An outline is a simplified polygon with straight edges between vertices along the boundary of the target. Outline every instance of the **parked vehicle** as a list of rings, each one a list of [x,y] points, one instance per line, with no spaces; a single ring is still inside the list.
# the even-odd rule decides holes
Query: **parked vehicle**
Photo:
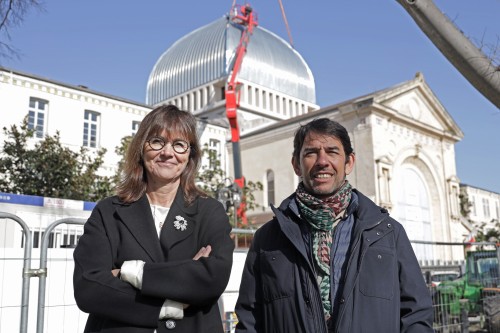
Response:
[[[442,281],[436,286],[434,290],[439,301],[440,306],[437,313],[439,316],[454,317],[458,318],[463,314],[462,311],[466,310],[469,316],[484,316],[488,325],[499,325],[495,329],[500,331],[500,326],[498,318],[493,318],[496,314],[484,309],[483,305],[487,304],[486,309],[491,309],[491,302],[496,302],[500,297],[500,276],[499,257],[500,249],[495,250],[481,251],[475,251],[467,252],[466,257],[466,262],[464,275],[454,280]]]
[[[430,282],[432,287],[437,287],[441,282],[446,281],[451,281],[455,280],[460,277],[460,273],[457,271],[438,271],[436,272],[432,272],[430,276]]]

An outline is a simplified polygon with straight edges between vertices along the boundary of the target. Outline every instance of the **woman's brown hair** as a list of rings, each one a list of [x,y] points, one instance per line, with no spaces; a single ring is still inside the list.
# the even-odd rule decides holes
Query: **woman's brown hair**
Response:
[[[190,143],[189,160],[181,176],[180,182],[180,186],[183,191],[185,201],[189,205],[198,196],[206,196],[195,184],[196,174],[200,166],[202,154],[197,133],[197,123],[196,119],[190,112],[184,111],[173,105],[163,105],[156,108],[146,115],[142,121],[137,132],[130,143],[126,154],[122,178],[117,187],[117,195],[123,201],[129,203],[136,201],[146,192],[147,180],[143,159],[143,152],[146,141],[153,136],[159,136],[165,131],[167,134],[167,140],[170,134],[179,135]]]

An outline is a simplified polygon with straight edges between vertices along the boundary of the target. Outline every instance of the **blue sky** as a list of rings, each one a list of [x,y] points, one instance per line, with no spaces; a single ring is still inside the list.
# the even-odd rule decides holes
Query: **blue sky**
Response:
[[[296,1],[282,0],[290,27],[294,46],[311,68],[316,82],[317,103],[323,107],[409,80],[421,71],[430,87],[464,133],[464,139],[456,145],[457,175],[461,182],[500,193],[500,111],[474,89],[431,43],[401,6],[394,0],[378,0]],[[19,59],[0,59],[3,66],[75,85],[81,84],[95,90],[141,102],[145,101],[146,84],[150,71],[161,54],[179,38],[199,27],[209,23],[227,13],[233,0],[177,1],[155,0],[142,1],[94,0],[81,1],[45,0],[44,11],[31,11],[21,26],[11,29],[12,45],[21,54]],[[435,2],[468,36],[486,46],[498,46],[497,55],[500,59],[500,0],[458,1],[441,0]],[[278,2],[269,0],[248,1],[257,13],[260,25],[289,40]]]

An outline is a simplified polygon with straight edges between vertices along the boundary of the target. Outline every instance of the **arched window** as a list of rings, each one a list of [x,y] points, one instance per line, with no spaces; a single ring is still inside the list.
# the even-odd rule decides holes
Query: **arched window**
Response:
[[[432,241],[432,236],[430,202],[426,183],[421,174],[417,169],[408,165],[406,165],[401,168],[396,184],[396,205],[393,216],[403,225],[410,239],[410,240],[427,241]],[[432,248],[423,244],[418,244],[414,243],[413,247],[416,255],[419,260],[430,260],[434,258]]]
[[[271,170],[267,170],[266,174],[267,188],[267,200],[268,205],[276,203],[275,202],[275,191],[274,172]]]

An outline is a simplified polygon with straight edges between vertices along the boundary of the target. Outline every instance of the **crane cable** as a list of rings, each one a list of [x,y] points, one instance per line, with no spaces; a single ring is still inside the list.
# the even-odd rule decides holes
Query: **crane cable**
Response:
[[[282,5],[282,0],[278,0],[282,14],[284,20],[288,35],[290,42],[290,46],[291,44],[292,48],[294,47],[293,44],[293,40],[291,34],[291,33],[288,22],[286,16],[283,4]]]

